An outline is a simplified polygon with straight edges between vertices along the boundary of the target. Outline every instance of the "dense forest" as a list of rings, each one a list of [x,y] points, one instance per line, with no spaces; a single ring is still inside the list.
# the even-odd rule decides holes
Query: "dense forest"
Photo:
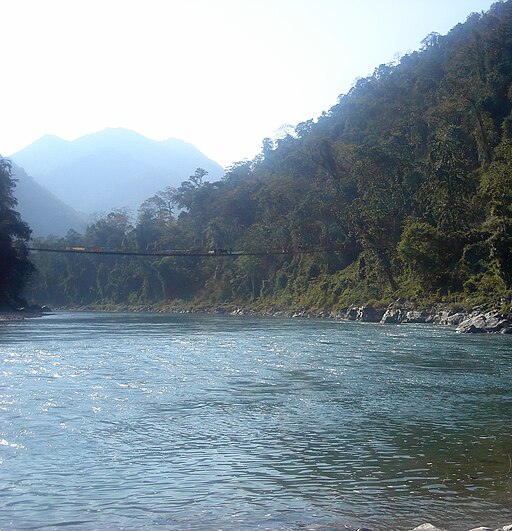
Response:
[[[387,304],[399,297],[420,305],[436,301],[495,301],[512,290],[512,1],[495,3],[486,14],[474,13],[444,36],[432,33],[424,39],[421,50],[403,56],[397,63],[380,65],[371,76],[360,79],[332,108],[317,119],[301,123],[276,142],[265,138],[260,156],[233,165],[219,182],[209,182],[207,173],[200,168],[177,188],[168,188],[145,200],[134,217],[124,210],[116,210],[90,224],[82,234],[72,231],[64,238],[48,238],[33,245],[53,247],[99,247],[144,252],[174,250],[220,250],[211,257],[189,256],[132,257],[36,253],[32,258],[37,270],[26,292],[31,300],[54,305],[126,304],[137,305],[172,304],[303,308],[332,311],[359,303]],[[270,252],[275,254],[239,255],[229,250],[249,253]]]

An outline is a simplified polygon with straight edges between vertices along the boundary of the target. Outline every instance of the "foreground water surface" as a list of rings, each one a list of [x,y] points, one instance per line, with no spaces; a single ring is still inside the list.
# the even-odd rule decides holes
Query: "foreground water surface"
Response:
[[[315,320],[191,315],[64,313],[20,322],[0,323],[0,529],[70,526],[81,529],[125,528],[198,529],[296,529],[312,527],[366,526],[376,530],[406,530],[427,521],[455,529],[512,523],[512,338],[503,336],[460,336],[450,328],[421,325],[382,325]]]

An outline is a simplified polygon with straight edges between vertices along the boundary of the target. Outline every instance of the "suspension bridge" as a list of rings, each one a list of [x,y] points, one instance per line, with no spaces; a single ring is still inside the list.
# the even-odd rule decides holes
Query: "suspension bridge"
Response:
[[[151,251],[135,251],[105,247],[84,247],[80,246],[62,247],[53,247],[29,246],[26,250],[34,252],[81,254],[103,255],[126,256],[161,257],[220,257],[263,256],[294,255],[340,252],[340,250],[329,248],[317,248],[309,249],[250,251],[242,251],[227,249],[202,250],[198,249]]]

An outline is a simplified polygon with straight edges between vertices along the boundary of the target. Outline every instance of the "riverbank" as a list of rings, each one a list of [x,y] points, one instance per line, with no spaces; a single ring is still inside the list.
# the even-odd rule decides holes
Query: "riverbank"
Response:
[[[24,308],[9,310],[5,310],[0,311],[0,322],[21,321],[28,318],[35,318],[42,317],[46,313],[48,313],[48,309],[45,309],[45,307],[32,307],[30,308]]]
[[[473,528],[467,531],[512,531],[512,524],[508,524],[498,528],[482,526]],[[445,528],[440,528],[429,523],[425,523],[411,530],[412,531],[450,531]],[[372,531],[367,529],[366,531]]]
[[[410,530],[411,531],[452,531],[453,529],[442,527],[438,527],[430,523],[424,523]],[[464,529],[464,531],[512,531],[512,524],[508,524],[498,528],[483,526],[476,527],[469,529]],[[344,525],[342,528],[322,527],[315,527],[314,530],[317,531],[334,531],[338,529],[343,529],[347,531],[374,531],[370,528],[365,527],[363,528],[358,528],[348,527]],[[459,531],[462,530],[458,527]],[[305,529],[311,529],[310,527]]]
[[[231,303],[227,304],[197,304],[181,301],[166,304],[138,305],[125,305],[101,304],[82,306],[68,306],[62,309],[80,311],[152,312],[159,313],[197,313],[275,317],[328,319],[389,324],[399,324],[422,323],[456,327],[457,333],[489,333],[512,334],[512,300],[504,299],[497,304],[482,304],[467,308],[460,306],[439,303],[425,309],[418,309],[407,301],[398,300],[385,307],[375,307],[370,304],[353,306],[333,311],[325,310],[316,310],[303,307],[285,307],[274,305],[251,304],[239,305]]]
[[[16,312],[0,312],[0,322],[20,321],[26,318],[22,315]]]

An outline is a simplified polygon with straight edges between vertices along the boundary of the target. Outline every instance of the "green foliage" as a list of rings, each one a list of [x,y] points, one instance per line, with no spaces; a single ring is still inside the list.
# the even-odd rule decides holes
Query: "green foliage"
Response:
[[[26,282],[33,271],[33,267],[28,258],[26,243],[30,236],[30,230],[27,224],[22,221],[20,215],[15,209],[17,202],[13,195],[15,182],[11,174],[11,166],[8,160],[0,158],[0,308],[16,306],[23,303],[21,293]]]
[[[487,201],[488,216],[484,226],[490,248],[490,254],[495,263],[497,273],[504,281],[508,290],[512,287],[512,141],[506,138],[495,150],[494,159],[488,170],[482,179],[481,190]]]
[[[402,232],[401,239],[397,247],[398,254],[408,270],[420,283],[425,290],[437,289],[450,285],[450,275],[454,266],[452,255],[453,243],[447,235],[438,228],[424,222],[409,221]]]

